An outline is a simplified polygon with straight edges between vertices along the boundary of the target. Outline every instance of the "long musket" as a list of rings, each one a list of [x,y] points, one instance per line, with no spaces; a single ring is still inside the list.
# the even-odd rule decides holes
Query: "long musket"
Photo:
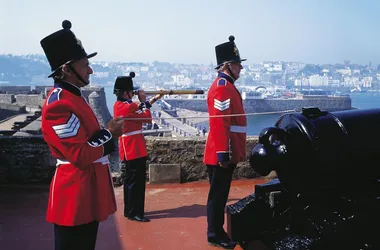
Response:
[[[204,94],[204,90],[156,90],[150,91],[148,90],[143,92],[147,95],[165,94],[170,95],[193,94]],[[135,90],[134,93],[136,95],[138,94],[138,90]]]

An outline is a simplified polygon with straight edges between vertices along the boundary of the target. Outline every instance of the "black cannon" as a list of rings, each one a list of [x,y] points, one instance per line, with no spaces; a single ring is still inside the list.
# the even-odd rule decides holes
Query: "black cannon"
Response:
[[[255,186],[255,193],[234,204],[227,207],[228,219],[228,231],[232,239],[239,241],[244,248],[248,249],[249,242],[260,241],[269,249],[380,249],[380,241],[378,237],[380,218],[380,169],[378,161],[380,154],[380,109],[356,110],[329,112],[321,111],[317,108],[308,108],[299,113],[286,114],[280,117],[274,126],[262,130],[259,136],[259,143],[253,148],[250,158],[250,165],[259,174],[266,175],[271,171],[276,171],[278,178],[265,184]]]

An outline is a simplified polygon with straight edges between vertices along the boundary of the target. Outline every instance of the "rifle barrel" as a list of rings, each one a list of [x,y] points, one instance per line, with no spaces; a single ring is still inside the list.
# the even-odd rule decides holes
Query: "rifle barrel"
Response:
[[[148,90],[143,92],[148,95],[165,94],[172,95],[191,94],[204,94],[204,91],[202,90],[154,90],[152,91]],[[138,91],[133,92],[136,94],[138,94]]]

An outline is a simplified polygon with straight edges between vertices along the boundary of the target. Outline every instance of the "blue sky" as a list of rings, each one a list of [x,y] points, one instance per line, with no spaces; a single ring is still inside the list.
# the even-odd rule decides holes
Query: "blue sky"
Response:
[[[214,45],[227,41],[228,36],[234,34],[241,56],[248,59],[247,63],[259,63],[264,60],[298,61],[308,63],[341,63],[345,60],[349,60],[353,63],[368,64],[370,60],[374,64],[380,64],[380,0],[233,0],[107,0],[67,0],[63,1],[41,0],[0,0],[0,54],[43,54],[39,41],[47,35],[61,28],[62,20],[67,19],[73,23],[72,31],[81,39],[88,54],[97,50],[98,54],[93,60],[98,61],[151,62],[155,60],[173,63],[191,63],[204,64],[215,63]]]

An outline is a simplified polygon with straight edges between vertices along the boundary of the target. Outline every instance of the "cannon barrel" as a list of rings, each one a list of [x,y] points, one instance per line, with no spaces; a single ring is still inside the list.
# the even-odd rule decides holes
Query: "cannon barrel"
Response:
[[[253,170],[262,175],[266,175],[271,171],[276,171],[278,178],[263,184],[255,186],[255,193],[227,207],[227,226],[229,235],[232,239],[240,242],[243,249],[252,249],[252,242],[259,241],[270,249],[311,249],[315,250],[330,249],[380,249],[377,230],[380,219],[380,170],[378,162],[380,135],[380,109],[363,109],[333,112],[322,111],[317,108],[304,108],[301,113],[283,114],[272,127],[264,128],[259,135],[259,140],[252,150],[249,161]]]
[[[327,112],[314,108],[308,108],[299,113],[286,114],[280,117],[274,127],[263,129],[259,137],[259,143],[252,149],[250,160],[251,167],[260,174],[266,174],[275,169],[280,180],[287,189],[297,193],[344,187],[341,192],[350,191],[348,187],[353,182],[361,184],[354,188],[368,188],[366,184],[376,182],[380,177],[380,168],[374,162],[378,160],[379,151],[380,133],[377,132],[380,124],[380,109],[362,109],[334,112]]]

